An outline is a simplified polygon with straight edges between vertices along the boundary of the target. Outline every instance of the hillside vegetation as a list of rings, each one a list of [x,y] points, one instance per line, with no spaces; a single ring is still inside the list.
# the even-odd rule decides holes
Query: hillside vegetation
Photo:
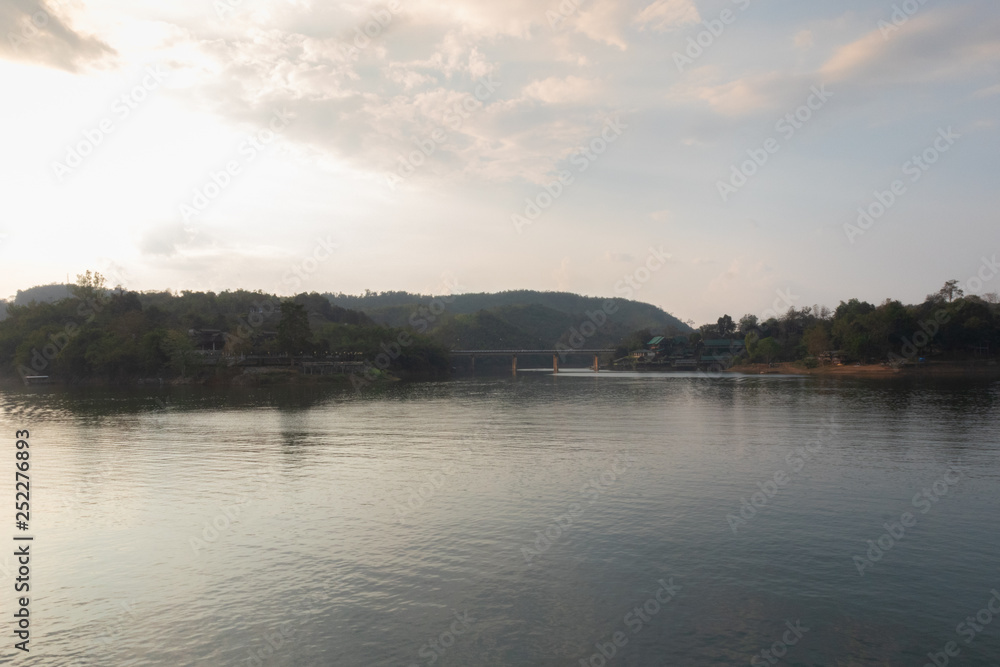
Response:
[[[479,293],[440,297],[399,292],[368,293],[358,296],[327,294],[333,304],[363,312],[377,322],[389,326],[411,326],[428,332],[435,340],[452,349],[551,349],[559,345],[572,345],[571,339],[578,341],[581,329],[587,347],[614,347],[636,330],[651,330],[674,334],[689,333],[693,329],[675,317],[653,305],[630,300],[588,297],[570,293],[518,290],[493,294]],[[591,323],[602,324],[596,331],[591,333]]]

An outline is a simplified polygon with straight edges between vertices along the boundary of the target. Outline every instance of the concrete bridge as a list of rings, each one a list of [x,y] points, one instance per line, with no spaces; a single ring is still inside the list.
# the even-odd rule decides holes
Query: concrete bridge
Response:
[[[559,356],[580,355],[593,355],[593,363],[592,368],[595,372],[599,372],[599,354],[615,353],[615,349],[573,349],[565,348],[561,349],[533,350],[529,349],[505,350],[453,350],[448,353],[452,356],[468,356],[470,360],[470,370],[475,371],[475,357],[480,356],[510,356],[512,360],[512,372],[516,374],[517,370],[517,359],[518,355],[526,356],[531,355],[552,355],[554,373],[559,373]]]

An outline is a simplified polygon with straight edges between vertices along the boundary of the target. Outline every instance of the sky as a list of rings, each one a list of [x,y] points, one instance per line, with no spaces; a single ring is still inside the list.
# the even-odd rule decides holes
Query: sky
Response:
[[[0,128],[0,297],[96,269],[130,290],[257,290],[279,294],[400,290],[433,294],[531,289],[636,298],[700,324],[730,315],[839,303],[850,298],[917,302],[955,278],[971,293],[1000,292],[1000,269],[989,268],[1000,250],[997,220],[1000,89],[1000,6],[993,0],[851,0],[819,3],[785,0],[508,0],[500,2],[241,0],[135,4],[118,0],[4,0],[0,7]]]

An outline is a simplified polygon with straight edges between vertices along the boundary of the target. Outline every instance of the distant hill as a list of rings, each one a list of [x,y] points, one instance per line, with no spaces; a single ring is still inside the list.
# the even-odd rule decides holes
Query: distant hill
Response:
[[[55,302],[72,296],[70,285],[62,284],[51,284],[32,287],[25,290],[18,290],[14,300],[12,304],[20,306],[28,304],[32,302],[45,303]]]
[[[690,333],[692,328],[656,306],[636,301],[588,297],[570,293],[521,290],[491,294],[481,293],[456,295],[443,312],[430,323],[429,331],[433,337],[453,349],[552,348],[558,343],[567,344],[572,331],[590,320],[587,313],[600,314],[605,303],[613,302],[617,309],[600,329],[587,338],[587,346],[602,347],[615,345],[635,330],[648,329],[658,332]],[[415,326],[417,322],[431,320],[427,310],[436,297],[402,292],[389,292],[378,294],[370,292],[362,296],[331,294],[326,295],[334,305],[363,312],[377,322],[390,326]]]

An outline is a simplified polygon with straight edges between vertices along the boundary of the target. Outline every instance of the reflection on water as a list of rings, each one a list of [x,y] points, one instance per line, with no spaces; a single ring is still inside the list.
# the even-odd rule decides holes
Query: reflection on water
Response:
[[[797,665],[922,664],[952,640],[961,650],[957,665],[995,665],[1000,654],[1000,622],[982,625],[969,644],[955,627],[984,608],[1000,582],[998,384],[980,381],[874,381],[771,376],[690,376],[576,371],[386,387],[374,392],[305,388],[221,390],[157,387],[132,392],[35,388],[0,395],[0,423],[10,437],[16,427],[32,431],[32,665],[156,665],[660,665],[745,664],[763,651]],[[905,511],[917,520],[860,574],[856,563]],[[0,587],[11,591],[13,556],[0,557]],[[963,471],[957,484],[934,487],[953,464]],[[916,501],[926,488],[935,496],[925,513]]]

